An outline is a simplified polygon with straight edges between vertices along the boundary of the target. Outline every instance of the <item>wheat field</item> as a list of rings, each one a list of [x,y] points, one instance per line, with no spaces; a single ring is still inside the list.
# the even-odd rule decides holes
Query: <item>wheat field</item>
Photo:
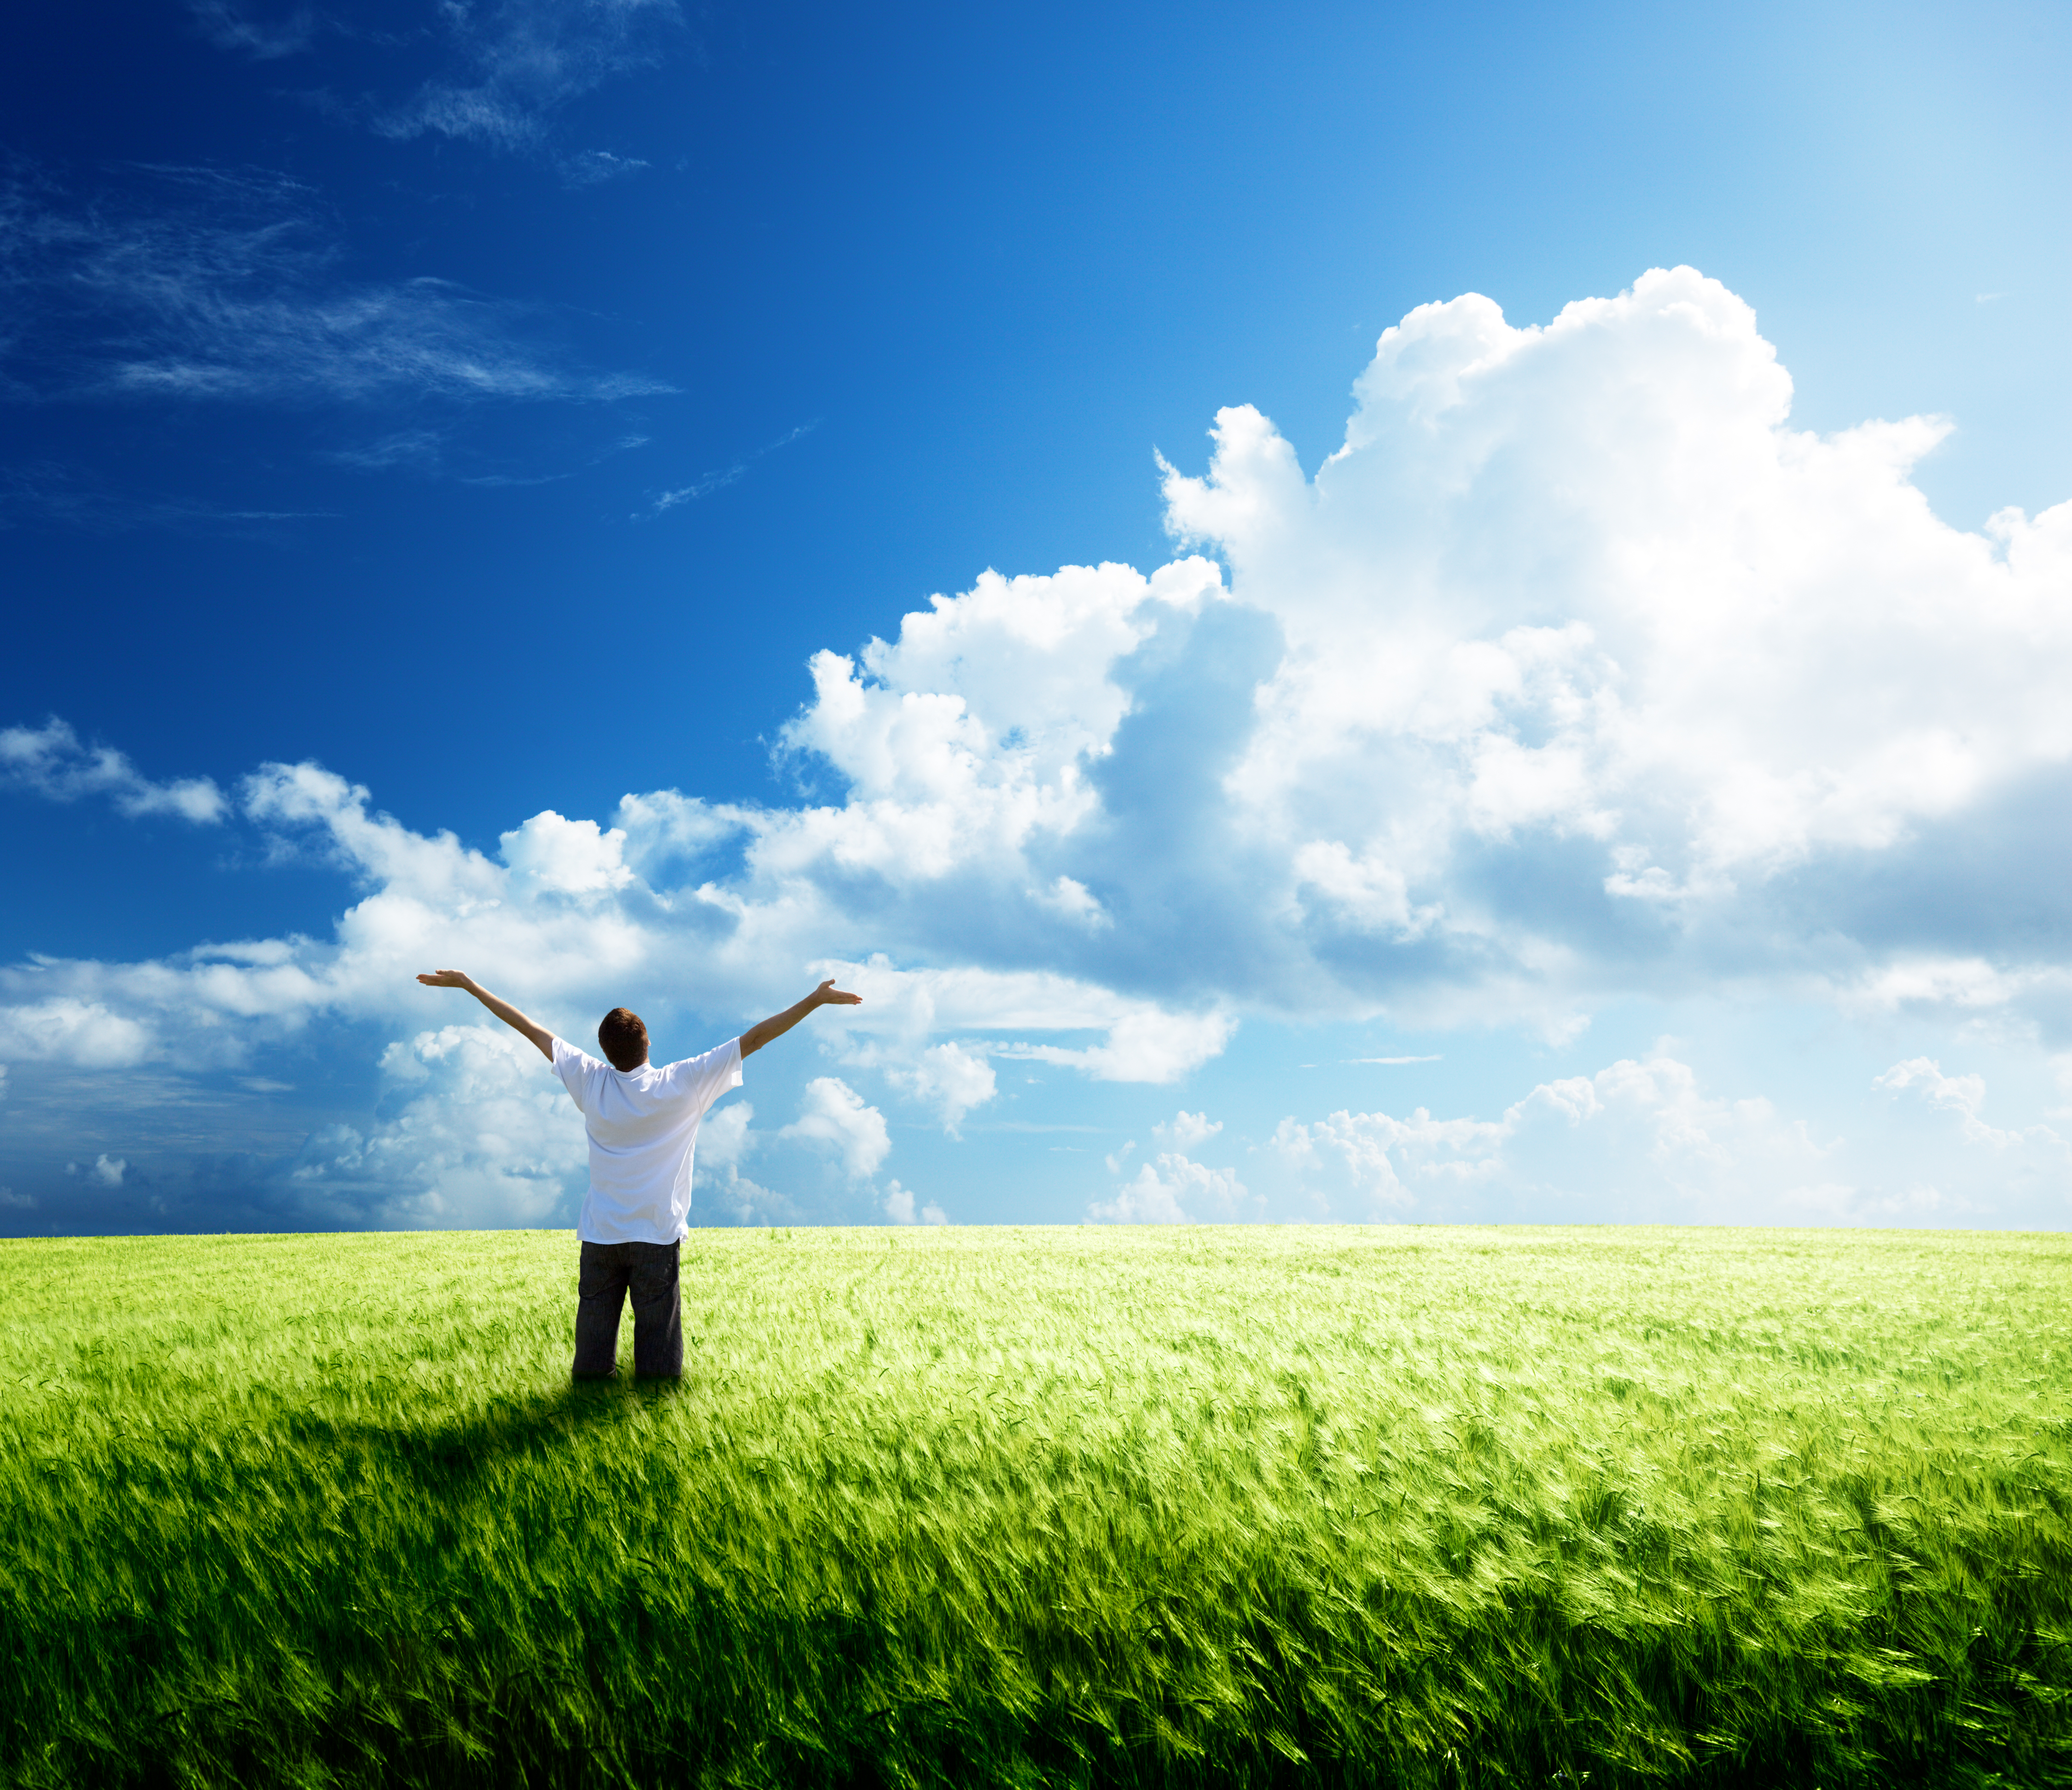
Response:
[[[9,1348],[0,1402],[0,1766],[9,1784],[138,1784],[1840,1785],[2072,1784],[2072,1239],[2053,1234],[1244,1228],[694,1232],[684,1247],[685,1375],[680,1386],[569,1386],[576,1247],[565,1232],[0,1242]]]

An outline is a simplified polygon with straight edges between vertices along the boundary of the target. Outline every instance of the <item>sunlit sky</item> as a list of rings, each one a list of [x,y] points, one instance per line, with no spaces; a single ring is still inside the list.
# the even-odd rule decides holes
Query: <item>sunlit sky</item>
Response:
[[[0,71],[0,1230],[13,1234],[569,1224],[584,1182],[582,1122],[535,1053],[413,971],[462,967],[587,1049],[606,1007],[641,1010],[664,1057],[702,1051],[833,975],[866,996],[763,1052],[701,1141],[694,1222],[1659,1221],[2061,1226],[2072,1207],[2072,15],[2063,6],[711,8],[648,0],[282,6],[200,1],[25,14]]]

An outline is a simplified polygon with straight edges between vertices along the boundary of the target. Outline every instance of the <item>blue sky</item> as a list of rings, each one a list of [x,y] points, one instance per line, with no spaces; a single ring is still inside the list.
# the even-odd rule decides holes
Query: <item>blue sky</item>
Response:
[[[701,1146],[702,1221],[1379,1219],[2061,1225],[2072,1187],[2064,689],[2072,664],[2066,15],[2062,7],[1419,8],[693,9],[664,0],[297,7],[200,2],[25,18],[0,75],[0,552],[10,650],[0,658],[0,1228],[20,1233],[567,1222],[581,1188],[581,1130],[544,1069],[409,972],[464,967],[577,1039],[621,1000],[686,1054],[839,972],[869,998],[765,1053]]]

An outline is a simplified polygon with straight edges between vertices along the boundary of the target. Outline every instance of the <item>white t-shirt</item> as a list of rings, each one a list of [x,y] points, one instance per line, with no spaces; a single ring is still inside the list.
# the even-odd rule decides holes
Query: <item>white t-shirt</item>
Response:
[[[623,1072],[556,1037],[553,1041],[553,1067],[585,1117],[589,1141],[590,1179],[578,1227],[580,1239],[599,1243],[677,1242],[687,1233],[696,1139],[703,1114],[717,1098],[743,1082],[738,1037],[697,1057]]]

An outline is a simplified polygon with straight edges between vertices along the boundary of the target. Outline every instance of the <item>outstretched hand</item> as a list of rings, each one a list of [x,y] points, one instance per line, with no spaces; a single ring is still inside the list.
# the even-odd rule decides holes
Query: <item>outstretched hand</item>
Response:
[[[508,1003],[479,985],[465,973],[451,969],[417,974],[419,983],[432,987],[458,988],[471,993],[491,1013],[531,1041],[552,1062],[555,1036]]]
[[[820,1006],[828,1004],[860,1004],[862,997],[856,994],[837,989],[830,978],[791,1008],[748,1028],[740,1037],[740,1053],[744,1058],[793,1027]]]

